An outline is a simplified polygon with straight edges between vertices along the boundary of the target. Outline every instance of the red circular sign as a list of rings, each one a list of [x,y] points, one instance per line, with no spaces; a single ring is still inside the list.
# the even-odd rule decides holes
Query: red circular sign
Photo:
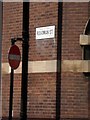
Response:
[[[14,45],[10,48],[8,56],[9,63],[12,69],[17,69],[20,63],[21,57],[20,51],[18,46]]]

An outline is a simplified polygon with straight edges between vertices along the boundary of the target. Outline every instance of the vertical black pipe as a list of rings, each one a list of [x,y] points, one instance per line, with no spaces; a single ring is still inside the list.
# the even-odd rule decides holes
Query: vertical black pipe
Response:
[[[22,75],[21,90],[21,109],[20,116],[20,120],[27,120],[27,90],[28,76],[28,56],[29,42],[29,2],[23,2],[23,31],[22,35],[23,37],[22,52]]]
[[[14,71],[11,67],[10,80],[10,92],[9,105],[9,120],[12,120],[12,113],[13,101],[13,87],[14,75]],[[11,45],[14,45],[15,44],[14,39],[11,39]]]
[[[14,75],[14,71],[11,67],[10,80],[10,94],[9,107],[9,120],[12,120],[12,113],[13,101],[13,80],[14,76],[13,78]]]
[[[58,28],[57,39],[57,72],[56,87],[56,120],[60,120],[61,119],[60,115],[61,117],[60,111],[61,113],[61,62],[62,64],[61,59],[61,57],[62,53],[61,55],[62,47],[62,16],[63,4],[64,3],[60,2],[58,4],[58,26],[57,30]]]
[[[2,78],[1,69],[1,65],[2,59],[1,61],[2,57],[2,32],[3,18],[3,2],[0,1],[0,118],[2,118]]]

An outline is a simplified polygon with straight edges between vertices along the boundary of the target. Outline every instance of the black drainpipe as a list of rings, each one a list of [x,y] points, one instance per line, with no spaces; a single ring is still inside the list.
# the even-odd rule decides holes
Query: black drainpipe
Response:
[[[57,72],[56,87],[56,120],[60,120],[61,119],[60,115],[61,116],[60,112],[61,114],[61,62],[62,64],[61,60],[62,56],[61,58],[62,53],[61,55],[62,49],[62,20],[63,6],[63,2],[58,2],[58,26],[57,30],[58,28],[57,37]]]
[[[2,32],[3,18],[3,2],[0,1],[0,120],[2,117],[2,77],[1,70],[2,64],[1,66],[2,60]]]
[[[22,35],[23,39],[22,50],[22,74],[21,89],[21,107],[20,116],[20,120],[27,120],[27,93],[28,79],[28,58],[29,44],[29,2],[23,2],[23,31]]]

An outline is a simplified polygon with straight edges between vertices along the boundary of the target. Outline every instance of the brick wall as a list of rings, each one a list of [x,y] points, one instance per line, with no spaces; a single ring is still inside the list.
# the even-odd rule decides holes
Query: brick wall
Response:
[[[56,44],[57,40],[56,37],[55,38],[55,39],[40,40],[36,40],[35,35],[35,30],[37,27],[55,25],[56,27],[56,32],[57,30],[57,18],[58,14],[57,13],[58,7],[57,3],[30,3],[30,40],[29,45],[30,43],[29,52],[29,61],[35,61],[40,60],[38,61],[45,60],[52,60],[56,59],[56,51],[57,47]],[[38,73],[40,74],[29,74],[28,79],[28,109],[28,114],[27,112],[28,118],[55,118],[55,87],[56,77],[56,73],[46,73],[42,74]],[[12,37],[12,35],[16,37],[19,36],[21,36],[22,30],[22,26],[21,28],[22,22],[22,16],[21,18],[22,12],[22,4],[18,3],[4,3],[4,24],[3,28],[4,28],[3,32],[4,36],[3,41],[3,45],[7,43],[8,47],[5,50],[3,46],[3,50],[3,62],[7,62],[7,58],[6,57],[8,49],[10,46],[10,37]],[[15,74],[14,87],[14,91],[13,110],[13,114],[15,118],[19,118],[20,116],[20,93],[21,79],[21,75],[17,74]],[[7,81],[7,77],[9,81],[9,76],[8,74],[6,78],[4,74],[3,77],[3,102],[3,117],[7,117],[8,115],[8,111],[9,95],[9,91],[10,83],[6,84],[4,83]],[[6,20],[7,16],[10,16],[7,21]],[[20,43],[16,43],[20,46],[21,47]],[[9,38],[8,39],[7,42],[5,38]],[[4,86],[6,86],[6,89],[4,89]],[[56,35],[54,35],[57,36],[57,32]],[[10,29],[9,31],[7,30]],[[7,89],[8,86],[8,91]]]
[[[58,18],[57,20],[58,14],[57,15],[58,11],[58,7],[57,3],[31,3],[30,8],[31,9],[30,12],[30,45],[29,56],[30,54],[29,60],[33,61],[40,60],[51,60],[56,59],[56,49],[57,49],[56,45],[57,39],[56,40],[57,36],[57,26]],[[56,30],[55,35],[56,36],[55,39],[46,39],[39,41],[41,40],[36,40],[35,35],[35,29],[39,27],[52,26],[50,25],[55,25],[56,29],[55,27]]]
[[[87,22],[88,18],[88,3],[64,3],[63,6],[63,23],[62,48],[62,60],[81,60],[82,58],[82,49],[79,43],[79,38],[80,34],[82,34],[84,30],[86,22]],[[61,109],[61,116],[65,118],[79,118],[77,119],[84,118],[88,118],[88,85],[89,81],[87,80],[83,74],[84,73],[63,72],[62,75],[62,97],[61,102],[62,100]]]
[[[28,94],[28,117],[35,118],[55,118],[55,82],[56,77],[55,73],[46,73],[44,74],[33,74],[29,75],[29,80],[28,89],[29,87]]]
[[[2,63],[7,63],[8,61],[8,52],[11,45],[11,38],[14,37],[18,37],[16,36],[21,37],[22,35],[22,3],[3,3],[3,33],[2,50]],[[9,114],[9,98],[10,82],[10,74],[6,74],[8,73],[2,75],[2,101],[3,99],[2,104],[2,109],[3,117],[7,117]],[[14,98],[13,103],[15,104],[13,104],[15,112],[16,113],[19,115],[20,103],[20,89],[21,75],[19,74],[20,75],[15,75],[14,82]],[[19,42],[16,43],[19,47],[21,51],[21,43]]]
[[[64,3],[63,6],[64,6],[63,9],[63,31],[62,35],[63,33],[62,48],[62,59],[71,60],[76,60],[74,59],[78,60],[82,59],[82,50],[80,46],[79,41],[80,34],[83,34],[83,32],[85,28],[86,23],[88,19],[88,3]]]
[[[57,32],[57,18],[58,14],[57,13],[58,7],[57,3],[31,3],[30,6],[30,42],[29,56],[29,60],[34,61],[51,60],[57,59],[56,58],[56,53],[57,45],[56,47],[57,38],[56,40],[57,34],[56,32],[55,39],[54,39],[36,40],[35,35],[35,29],[39,27],[54,25],[55,25]],[[29,76],[28,93],[28,117],[35,118],[55,118],[55,87],[56,77],[56,73],[41,73],[37,74],[30,74]]]
[[[30,27],[29,31],[30,35],[29,48],[29,61],[37,61],[56,60],[57,58],[57,44],[58,12],[58,4],[56,3],[30,3]],[[30,73],[28,76],[28,91],[27,114],[28,118],[43,119],[55,119],[56,109],[55,104],[56,106],[56,73],[51,73],[45,72],[47,73]],[[87,119],[88,117],[88,97],[89,93],[88,92],[89,82],[82,73],[64,72],[62,70],[61,79],[61,112],[61,116],[64,120],[68,119],[70,120],[74,120]],[[62,36],[62,60],[81,60],[82,58],[82,50],[80,45],[79,44],[79,35],[82,34],[87,20],[88,18],[88,3],[63,3],[63,7]],[[7,57],[7,53],[10,46],[10,41],[11,37],[17,37],[17,36],[21,37],[22,35],[22,3],[4,3],[3,8],[3,35],[2,62],[4,63],[8,62]],[[20,117],[20,112],[21,80],[21,74],[15,74],[14,87],[13,113],[15,119]],[[8,117],[9,92],[10,82],[10,75],[8,74],[3,74],[2,80],[3,100],[3,117]],[[35,31],[37,27],[49,26],[51,25],[55,25],[55,39],[36,40],[35,35]],[[21,51],[22,51],[21,42],[20,42],[15,43],[19,46]]]

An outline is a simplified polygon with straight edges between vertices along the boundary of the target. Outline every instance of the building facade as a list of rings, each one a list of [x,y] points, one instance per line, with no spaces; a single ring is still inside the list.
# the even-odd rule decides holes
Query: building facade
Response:
[[[90,70],[90,35],[89,37],[90,31],[90,11],[89,13],[90,6],[89,2],[66,2],[62,3],[46,2],[45,3],[31,2],[29,5],[30,9],[29,14],[29,51],[28,58],[29,56],[28,67],[28,89],[27,112],[27,118],[31,120],[53,120],[57,119],[58,120],[60,115],[60,120],[90,120],[90,99],[89,95],[90,89],[90,78],[89,74]],[[11,38],[13,37],[17,38],[18,37],[22,37],[22,25],[23,7],[23,3],[18,2],[14,3],[3,3],[3,19],[2,54],[2,115],[3,119],[7,120],[9,113],[9,106],[10,84],[10,68],[8,62],[8,52],[11,45]],[[13,106],[12,115],[14,119],[20,119],[20,115],[21,93],[21,75],[22,68],[20,63],[19,68],[14,71],[14,85]],[[49,27],[54,26],[54,32],[53,37],[49,38],[42,37],[44,38],[38,39],[36,36],[36,28]],[[19,47],[22,54],[22,42],[18,40],[16,43]],[[38,36],[43,33],[38,33]],[[45,28],[42,29],[45,30]]]

